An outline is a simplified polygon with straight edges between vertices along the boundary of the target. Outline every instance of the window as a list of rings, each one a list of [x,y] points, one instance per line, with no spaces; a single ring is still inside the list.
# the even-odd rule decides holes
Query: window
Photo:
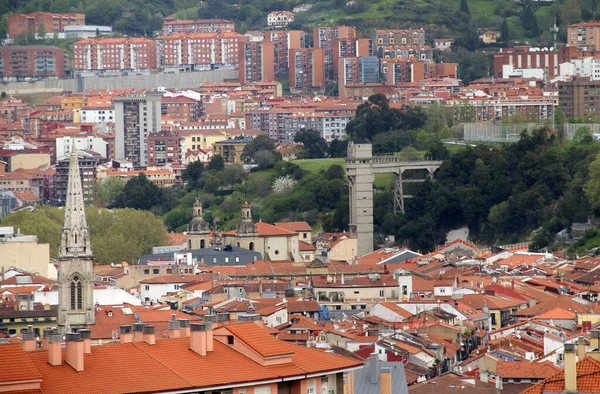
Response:
[[[82,309],[82,302],[83,292],[81,279],[77,276],[74,276],[71,282],[70,288],[71,294],[71,309],[74,310]]]
[[[153,269],[153,273],[154,275],[158,275],[159,273],[159,269]]]
[[[380,290],[379,295],[380,297],[384,297],[384,290]]]
[[[234,345],[234,336],[230,335],[228,335],[227,338],[227,344],[230,345]]]
[[[145,285],[145,290],[148,291],[150,290],[150,286],[149,285]]]
[[[144,269],[144,274],[147,275],[149,274],[149,269]]]

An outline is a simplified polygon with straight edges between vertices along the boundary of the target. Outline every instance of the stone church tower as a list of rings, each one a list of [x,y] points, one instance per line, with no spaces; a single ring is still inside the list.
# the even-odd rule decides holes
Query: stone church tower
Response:
[[[210,247],[210,233],[209,226],[203,218],[202,204],[197,199],[193,205],[193,218],[189,223],[187,229],[188,249],[201,249]]]
[[[95,320],[93,296],[93,285],[94,281],[92,248],[84,208],[84,199],[77,152],[74,148],[70,160],[64,222],[63,226],[58,259],[58,274],[59,296],[58,324],[62,333],[68,332],[74,329],[83,328],[94,324]]]
[[[256,248],[259,240],[258,237],[258,232],[256,227],[253,221],[251,205],[246,201],[242,206],[241,215],[242,213],[241,221],[236,228],[236,232],[237,246],[254,251]]]

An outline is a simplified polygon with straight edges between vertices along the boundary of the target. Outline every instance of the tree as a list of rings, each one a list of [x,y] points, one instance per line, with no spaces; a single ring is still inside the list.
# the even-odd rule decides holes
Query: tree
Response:
[[[328,180],[335,180],[333,179],[345,180],[346,176],[345,170],[342,166],[337,164],[333,164],[327,169],[326,174]]]
[[[335,139],[329,143],[329,156],[337,158],[342,157],[346,157],[347,153],[347,150],[348,142],[344,140],[341,140]]]
[[[502,24],[500,33],[501,37],[501,40],[505,41],[505,42],[509,40],[509,34],[510,36],[509,27],[506,19],[504,19]]]
[[[100,205],[106,206],[110,204],[122,191],[125,185],[124,181],[118,177],[109,177],[99,182],[97,189],[96,196]]]
[[[268,135],[262,134],[256,137],[248,144],[244,148],[242,155],[242,160],[252,159],[250,160],[255,160],[255,154],[258,152],[263,150],[268,151],[275,151],[275,145]]]
[[[196,161],[188,164],[186,168],[182,173],[182,179],[188,191],[199,189],[201,188],[201,176],[204,170],[204,166],[202,162]]]
[[[521,14],[521,23],[525,31],[527,37],[534,38],[539,36],[540,30],[538,24],[537,17],[536,17],[533,9],[533,5],[529,4],[524,6],[524,8]]]
[[[225,162],[222,156],[220,155],[213,155],[210,160],[208,166],[207,164],[207,169],[213,171],[222,171],[225,167]]]
[[[153,207],[157,206],[161,206],[163,194],[161,189],[156,185],[149,181],[145,174],[142,172],[139,176],[131,178],[125,185],[122,191],[114,200],[109,207],[114,208],[130,208],[144,210],[149,210]]]
[[[461,12],[466,14],[470,16],[471,15],[470,12],[468,5],[467,0],[461,0],[460,6],[460,10]]]
[[[589,166],[589,179],[583,188],[584,191],[592,208],[596,210],[600,210],[600,154],[598,154],[593,162]]]
[[[306,151],[306,154],[304,158],[313,159],[322,158],[326,156],[327,152],[327,145],[325,140],[323,139],[318,131],[311,129],[304,129],[296,133],[294,140],[297,143],[302,143]]]

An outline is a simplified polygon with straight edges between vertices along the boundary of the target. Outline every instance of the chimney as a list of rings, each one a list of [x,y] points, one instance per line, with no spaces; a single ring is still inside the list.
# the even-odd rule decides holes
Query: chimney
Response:
[[[123,344],[130,343],[133,341],[132,326],[126,325],[122,325],[124,326],[120,326],[120,343]]]
[[[35,351],[36,349],[37,342],[36,341],[35,334],[31,329],[31,325],[29,329],[27,332],[23,332],[22,335],[21,345],[23,350],[27,352]]]
[[[597,349],[599,349],[600,347],[600,330],[591,330],[590,333],[591,337],[590,344],[590,350]]]
[[[52,366],[57,366],[62,365],[62,347],[61,345],[62,341],[62,337],[60,334],[52,333],[47,337],[47,344],[46,346],[48,350],[48,363]]]
[[[565,390],[567,393],[572,392],[577,392],[577,382],[576,361],[575,344],[568,343],[564,345],[564,366],[565,386]]]
[[[91,330],[89,329],[82,329],[77,331],[80,335],[81,339],[83,340],[84,346],[84,354],[91,354]]]
[[[143,340],[143,329],[145,325],[144,323],[134,323],[133,326],[133,342],[142,342]]]
[[[168,337],[172,339],[181,337],[181,332],[180,321],[176,320],[171,320],[168,324]]]
[[[44,328],[43,330],[42,343],[42,347],[45,351],[46,350],[48,346],[48,342],[49,336],[53,334],[54,333],[52,329],[50,328]]]
[[[584,339],[585,338],[579,337],[576,347],[577,356],[577,360],[580,361],[584,359],[585,358],[586,350],[586,343]]]
[[[381,369],[380,380],[380,394],[393,394],[392,391],[392,384],[391,367],[382,367]]]
[[[155,327],[152,325],[145,325],[143,328],[143,338],[146,343],[150,345],[155,345],[156,341],[155,331]]]
[[[212,323],[208,322],[207,323],[208,327],[206,340],[207,346],[206,345],[207,352],[213,352],[214,348],[213,335],[213,330]]]
[[[188,319],[178,319],[180,327],[180,336],[183,337],[190,337],[191,333],[190,324],[190,320]]]
[[[66,333],[66,353],[65,362],[71,366],[75,371],[80,372],[84,370],[84,344],[82,339],[80,333]]]
[[[371,353],[368,364],[369,372],[369,383],[373,384],[377,384],[379,380],[379,372],[378,355],[375,353]]]
[[[191,324],[191,332],[190,349],[202,356],[206,356],[207,350],[207,343],[208,331],[211,331],[211,337],[212,335],[212,324],[208,322],[203,323],[197,323]]]

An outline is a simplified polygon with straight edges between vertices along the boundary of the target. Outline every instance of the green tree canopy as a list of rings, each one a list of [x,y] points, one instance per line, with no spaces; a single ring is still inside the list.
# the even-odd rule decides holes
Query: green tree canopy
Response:
[[[297,132],[294,138],[295,142],[303,144],[306,153],[304,158],[311,159],[316,159],[325,157],[327,154],[327,144],[318,131],[311,129],[304,129]]]

